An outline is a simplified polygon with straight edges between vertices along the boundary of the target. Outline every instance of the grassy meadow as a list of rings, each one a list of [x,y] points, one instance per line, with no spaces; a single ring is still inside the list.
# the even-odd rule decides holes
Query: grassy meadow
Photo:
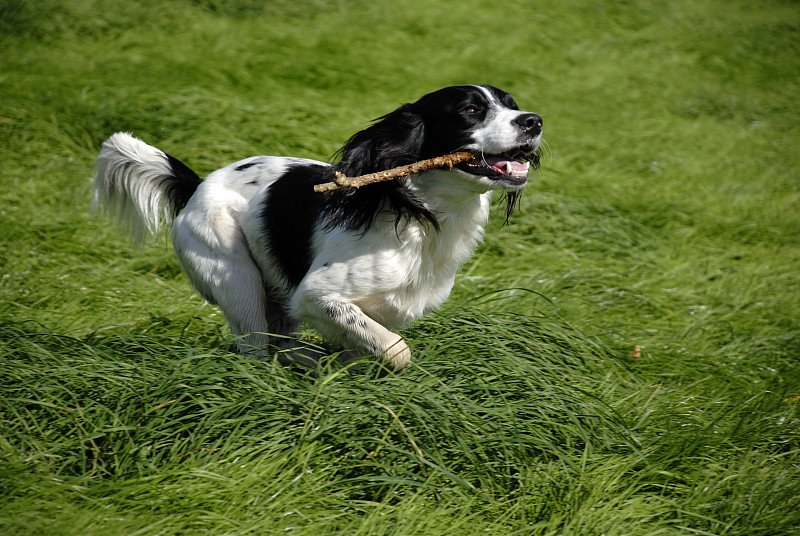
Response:
[[[0,535],[289,535],[784,536],[800,534],[800,7],[792,0],[624,1],[248,0],[0,0]],[[221,312],[192,293],[165,237],[138,251],[112,223],[89,215],[93,161],[103,140],[116,131],[129,131],[181,159],[202,175],[248,155],[277,154],[329,159],[346,139],[371,120],[440,86],[486,82],[513,93],[521,107],[544,116],[547,147],[516,214],[506,227],[499,205],[476,256],[462,270],[446,306],[403,332],[415,355],[412,366],[398,374],[382,375],[370,365],[353,374],[324,362],[315,376],[238,356]]]

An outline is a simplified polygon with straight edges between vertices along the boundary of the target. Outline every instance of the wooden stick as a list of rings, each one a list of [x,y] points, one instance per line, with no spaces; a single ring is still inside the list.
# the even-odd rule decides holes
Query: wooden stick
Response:
[[[314,192],[323,192],[346,187],[358,188],[365,185],[389,180],[434,168],[447,166],[451,169],[455,164],[474,159],[474,154],[467,152],[459,152],[451,154],[433,158],[379,172],[367,174],[355,177],[348,177],[337,171],[333,182],[314,185]]]

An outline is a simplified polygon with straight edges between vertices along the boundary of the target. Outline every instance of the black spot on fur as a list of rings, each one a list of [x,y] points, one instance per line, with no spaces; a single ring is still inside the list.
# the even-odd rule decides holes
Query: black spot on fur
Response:
[[[267,247],[275,258],[288,282],[293,286],[298,286],[310,267],[312,258],[311,245],[312,236],[320,214],[324,200],[322,195],[314,192],[313,185],[325,182],[327,165],[299,165],[291,168],[269,187],[267,196],[262,211],[262,220],[265,226]]]
[[[254,160],[236,167],[234,171],[243,171],[252,167],[257,166],[260,162],[260,160]]]

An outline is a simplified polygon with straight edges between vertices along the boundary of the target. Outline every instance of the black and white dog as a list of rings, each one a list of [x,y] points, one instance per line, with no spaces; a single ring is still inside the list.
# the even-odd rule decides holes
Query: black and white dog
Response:
[[[214,171],[204,181],[178,160],[126,133],[115,133],[104,144],[96,162],[93,205],[118,215],[138,241],[170,224],[174,249],[193,285],[206,300],[221,307],[242,352],[256,356],[276,351],[280,361],[313,364],[322,353],[295,338],[305,321],[327,340],[345,350],[343,356],[375,355],[391,368],[400,369],[408,365],[412,354],[401,336],[393,332],[439,307],[448,297],[457,271],[471,256],[484,233],[493,189],[506,192],[509,215],[526,183],[529,168],[538,164],[537,150],[542,138],[542,117],[519,109],[511,95],[491,86],[454,86],[435,91],[382,117],[349,139],[335,164],[291,157],[255,156]],[[313,185],[331,181],[336,170],[352,177],[459,151],[475,153],[474,160],[360,188],[315,193]]]

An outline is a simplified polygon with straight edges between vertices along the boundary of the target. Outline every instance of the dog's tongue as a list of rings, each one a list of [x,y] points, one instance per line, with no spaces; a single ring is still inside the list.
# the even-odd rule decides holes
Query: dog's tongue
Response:
[[[487,165],[493,168],[500,173],[507,175],[518,176],[526,176],[529,169],[529,163],[506,159],[506,158],[495,156],[486,156],[485,161]]]

